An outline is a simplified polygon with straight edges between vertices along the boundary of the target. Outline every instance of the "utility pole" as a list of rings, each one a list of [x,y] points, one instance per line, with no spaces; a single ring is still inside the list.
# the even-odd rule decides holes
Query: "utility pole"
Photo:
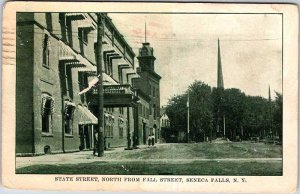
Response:
[[[226,130],[225,117],[225,113],[223,116],[223,121],[224,135],[224,139],[226,136]]]
[[[104,152],[104,133],[103,135],[104,123],[103,121],[104,115],[103,109],[104,105],[103,85],[102,66],[102,38],[104,29],[102,17],[100,13],[98,13],[97,16],[97,41],[96,54],[97,74],[99,80],[98,85],[98,99],[97,97],[98,103],[98,142],[97,146],[98,156],[99,157],[103,156]]]
[[[190,132],[189,125],[189,91],[188,91],[187,106],[187,143],[189,143],[189,130]]]
[[[125,148],[125,150],[129,150],[133,149],[131,148],[131,144],[130,129],[130,108],[131,107],[127,106],[127,148]]]

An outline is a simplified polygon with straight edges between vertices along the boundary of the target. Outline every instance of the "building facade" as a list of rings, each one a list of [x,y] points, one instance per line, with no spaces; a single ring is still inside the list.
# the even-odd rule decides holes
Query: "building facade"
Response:
[[[149,45],[151,43],[145,42],[139,50],[139,54],[137,58],[139,62],[139,66],[137,69],[138,74],[140,75],[140,79],[135,79],[133,83],[134,87],[140,89],[144,93],[150,97],[149,108],[149,129],[153,131],[155,138],[156,143],[160,138],[160,85],[160,81],[161,77],[155,72],[154,63],[156,59],[154,55],[154,49]]]
[[[20,155],[67,152],[92,149],[94,145],[94,135],[98,122],[96,115],[98,115],[97,92],[96,88],[92,87],[87,92],[81,93],[84,89],[88,88],[96,76],[97,15],[92,13],[17,13],[17,27],[16,90],[16,153]],[[150,122],[150,114],[139,113],[139,104],[143,104],[144,109],[150,109],[150,96],[139,94],[132,83],[134,79],[139,80],[140,76],[136,69],[134,62],[135,55],[132,49],[107,15],[101,14],[104,30],[102,38],[102,50],[104,90],[104,105],[105,109],[104,120],[105,147],[128,146],[132,145],[133,140],[139,140],[143,130],[140,126],[141,117],[146,122]],[[159,101],[155,103],[159,106]]]

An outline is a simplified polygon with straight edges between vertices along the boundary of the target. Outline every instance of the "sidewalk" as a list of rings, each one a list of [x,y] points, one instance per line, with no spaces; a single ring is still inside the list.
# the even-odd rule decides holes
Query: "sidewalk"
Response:
[[[93,155],[93,150],[82,151],[78,152],[67,153],[53,154],[36,156],[26,157],[16,157],[16,168],[19,168],[33,165],[38,164],[48,164],[52,165],[59,164],[71,164],[86,163],[104,161],[109,161],[113,160],[110,156],[111,153],[118,153],[122,154],[130,152],[131,153],[140,151],[144,149],[152,149],[156,148],[156,146],[152,147],[148,147],[147,145],[140,145],[138,149],[129,150],[125,150],[124,151],[125,147],[112,148],[112,149],[105,151],[104,152],[104,156],[102,157],[98,157]]]

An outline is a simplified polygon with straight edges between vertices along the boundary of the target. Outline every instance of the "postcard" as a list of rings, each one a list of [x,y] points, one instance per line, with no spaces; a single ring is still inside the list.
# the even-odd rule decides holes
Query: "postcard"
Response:
[[[284,193],[291,192],[297,189],[298,105],[298,10],[296,5],[282,4],[190,3],[104,2],[7,2],[4,7],[2,34],[2,143],[2,174],[4,186],[18,189],[76,191],[92,191],[178,192]]]

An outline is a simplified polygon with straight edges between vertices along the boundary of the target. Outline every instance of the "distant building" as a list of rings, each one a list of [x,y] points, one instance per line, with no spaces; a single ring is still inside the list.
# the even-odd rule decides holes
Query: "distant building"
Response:
[[[87,93],[78,94],[87,88],[96,75],[96,55],[97,16],[92,13],[17,13],[16,99],[16,153],[22,155],[67,152],[92,149],[94,145],[94,135],[98,122],[97,90],[93,87]],[[137,73],[134,62],[135,54],[111,20],[105,13],[101,15],[104,22],[103,49],[103,54],[104,105],[105,109],[104,120],[104,132],[106,147],[114,147],[132,145],[134,139],[143,139],[142,133],[143,129],[141,122],[145,122],[148,126],[160,127],[156,116],[159,112],[159,93],[159,75],[147,77],[145,75],[154,73]],[[150,97],[150,91],[141,89],[139,93],[133,86],[132,81],[137,78],[141,77],[145,88],[155,87],[155,95]],[[138,107],[139,103],[143,105],[144,112],[139,113]],[[153,106],[156,113],[155,117],[151,116]]]
[[[170,120],[165,111],[165,109],[166,108],[162,107],[160,112],[161,112],[160,120],[160,124],[161,128],[170,128]]]

